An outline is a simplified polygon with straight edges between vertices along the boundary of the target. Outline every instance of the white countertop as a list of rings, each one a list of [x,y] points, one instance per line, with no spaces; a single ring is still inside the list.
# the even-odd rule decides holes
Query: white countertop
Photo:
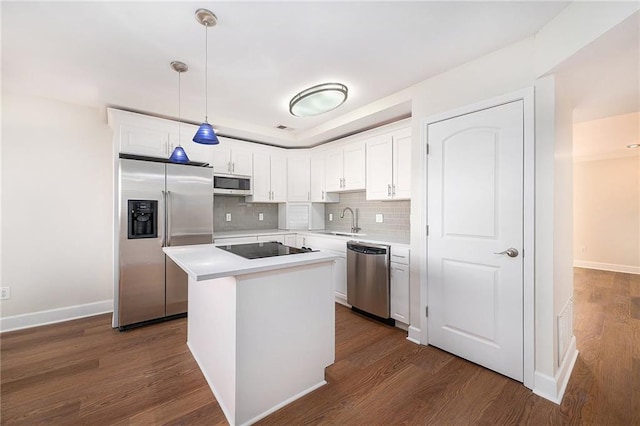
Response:
[[[168,247],[163,248],[164,252],[194,280],[200,281],[217,278],[242,275],[311,264],[330,261],[338,257],[326,252],[312,252],[256,259],[246,259],[242,257],[218,248],[212,244],[197,245]]]

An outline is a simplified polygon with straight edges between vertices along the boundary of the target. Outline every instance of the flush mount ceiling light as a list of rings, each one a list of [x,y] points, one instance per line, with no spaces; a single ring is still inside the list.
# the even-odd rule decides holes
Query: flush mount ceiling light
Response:
[[[209,145],[219,144],[219,141],[212,127],[208,122],[208,37],[208,28],[217,24],[217,17],[210,11],[206,9],[198,9],[195,13],[196,20],[205,27],[205,121],[200,126],[192,140],[197,143]]]
[[[289,110],[292,115],[301,117],[314,116],[333,110],[345,102],[348,95],[348,89],[345,85],[338,83],[326,83],[317,85],[302,91],[293,97],[289,104]]]
[[[181,123],[181,73],[188,71],[188,67],[185,63],[178,61],[174,61],[170,63],[171,68],[178,73],[178,146],[174,150],[169,158],[171,162],[184,164],[189,162],[189,158],[184,150],[181,146],[181,133],[180,129]]]
[[[640,144],[637,143],[633,144],[627,145],[627,148],[633,149],[635,148],[639,148],[640,146]]]

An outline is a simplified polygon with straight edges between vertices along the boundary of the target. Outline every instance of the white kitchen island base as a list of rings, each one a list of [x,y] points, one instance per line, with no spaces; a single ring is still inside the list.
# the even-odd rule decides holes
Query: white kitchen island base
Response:
[[[325,368],[335,361],[335,315],[333,281],[333,258],[316,263],[253,273],[197,281],[190,275],[188,293],[188,345],[230,424],[251,424],[298,398],[325,384]]]

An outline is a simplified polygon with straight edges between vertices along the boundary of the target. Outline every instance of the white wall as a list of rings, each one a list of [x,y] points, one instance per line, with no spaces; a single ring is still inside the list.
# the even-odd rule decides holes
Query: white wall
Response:
[[[576,162],[574,171],[575,181],[575,214],[574,227],[575,231],[574,254],[576,266],[588,267],[597,269],[616,270],[621,272],[640,273],[640,157],[622,157],[620,158]]]
[[[574,242],[573,251],[576,266],[635,273],[640,273],[640,149],[630,150],[625,145],[640,142],[640,113],[632,113],[574,124],[574,144],[583,155],[574,159]]]
[[[22,96],[2,92],[2,265],[1,278],[2,286],[11,286],[11,299],[1,301],[3,328],[8,324],[7,318],[81,305],[94,304],[95,308],[110,306],[113,295],[112,191],[113,183],[112,135],[104,111],[50,100]]]

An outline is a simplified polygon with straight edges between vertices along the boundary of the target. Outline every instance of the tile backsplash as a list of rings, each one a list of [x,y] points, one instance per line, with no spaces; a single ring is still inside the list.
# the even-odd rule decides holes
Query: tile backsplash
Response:
[[[406,243],[410,243],[410,201],[367,201],[365,192],[340,193],[340,203],[329,203],[325,205],[325,229],[332,231],[351,232],[351,212],[345,212],[345,218],[340,218],[341,213],[345,207],[349,207],[358,213],[358,225],[361,229],[361,233],[373,238],[379,238],[386,241]],[[383,223],[376,223],[376,214],[382,214]],[[331,213],[333,220],[328,220]]]
[[[272,203],[246,203],[244,197],[236,196],[223,196],[215,194],[214,197],[214,206],[213,210],[214,218],[214,232],[236,231],[270,229],[278,229],[278,204]],[[226,214],[231,214],[231,221],[225,221]],[[261,212],[263,215],[263,221],[258,220]]]

